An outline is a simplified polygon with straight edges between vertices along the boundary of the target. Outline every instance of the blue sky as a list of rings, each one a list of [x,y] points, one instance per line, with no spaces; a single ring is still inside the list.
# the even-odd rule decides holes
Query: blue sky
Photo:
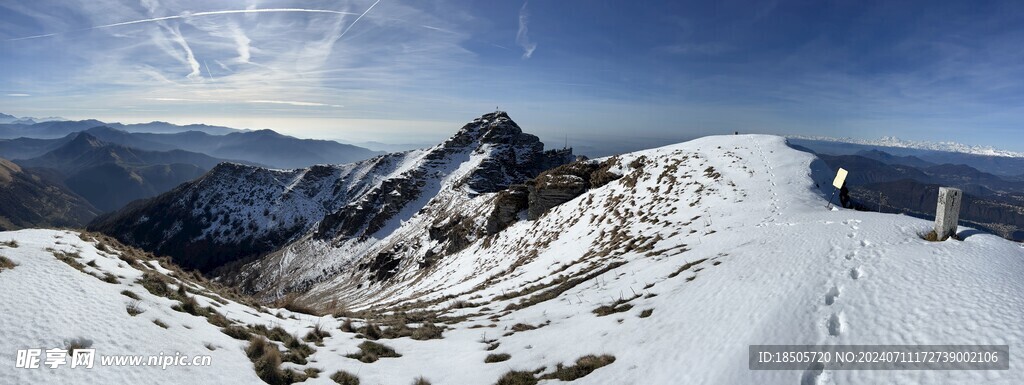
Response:
[[[580,149],[600,154],[671,143],[707,134],[747,132],[875,138],[889,134],[912,140],[955,141],[1024,152],[1024,17],[1024,6],[1013,2],[886,2],[848,1],[736,2],[535,0],[531,1],[216,1],[124,0],[11,1],[0,2],[0,112],[23,116],[57,116],[127,122],[164,121],[267,128],[302,137],[395,143],[432,143],[447,137],[464,122],[500,106],[528,131],[557,146],[566,138]]]

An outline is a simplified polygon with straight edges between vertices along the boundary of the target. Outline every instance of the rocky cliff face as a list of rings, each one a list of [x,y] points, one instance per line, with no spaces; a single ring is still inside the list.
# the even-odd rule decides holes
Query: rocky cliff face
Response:
[[[494,207],[489,216],[487,221],[486,230],[487,234],[496,234],[518,219],[520,213],[529,208],[529,199],[530,193],[528,187],[524,185],[514,185],[498,194],[494,200]]]
[[[536,220],[553,207],[560,205],[573,199],[590,189],[600,187],[620,177],[608,170],[618,162],[618,158],[610,158],[600,162],[584,159],[547,170],[522,185],[514,185],[503,191],[495,198],[492,211],[487,220],[486,230],[488,234],[495,234],[514,222],[525,209],[528,220]]]

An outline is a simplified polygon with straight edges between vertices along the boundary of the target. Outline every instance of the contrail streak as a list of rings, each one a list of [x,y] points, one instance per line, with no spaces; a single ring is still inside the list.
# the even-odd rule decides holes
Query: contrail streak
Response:
[[[382,0],[377,0],[361,14],[338,36],[337,40],[339,40],[364,16]]]
[[[233,14],[264,13],[322,13],[344,15],[357,15],[356,13],[330,10],[291,8],[271,8],[269,9],[256,9],[234,10],[213,11],[190,13],[185,13],[178,15],[136,20],[103,25],[72,31],[70,32],[76,32],[107,28],[169,20],[196,17]],[[7,41],[15,41],[32,39],[56,36],[61,33],[44,34],[10,39]],[[363,12],[356,21],[367,13]]]

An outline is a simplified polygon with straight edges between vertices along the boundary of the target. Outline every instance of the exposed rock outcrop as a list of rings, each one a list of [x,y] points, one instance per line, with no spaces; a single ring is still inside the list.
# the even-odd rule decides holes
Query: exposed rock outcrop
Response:
[[[588,185],[587,181],[580,177],[575,175],[563,174],[546,174],[537,178],[527,185],[529,192],[529,207],[527,213],[528,219],[535,220],[552,208],[575,198],[583,193],[588,189]]]
[[[518,219],[519,213],[525,210],[529,207],[529,189],[524,185],[512,185],[507,189],[498,193],[494,201],[494,208],[487,219],[486,230],[487,234],[494,234],[499,232]]]
[[[501,231],[517,219],[520,212],[526,209],[528,220],[535,220],[552,208],[575,198],[590,189],[600,187],[620,177],[609,170],[618,162],[618,158],[610,158],[601,162],[581,160],[553,168],[543,172],[523,185],[515,185],[501,192],[494,200],[494,207],[487,221],[486,230],[489,235]]]

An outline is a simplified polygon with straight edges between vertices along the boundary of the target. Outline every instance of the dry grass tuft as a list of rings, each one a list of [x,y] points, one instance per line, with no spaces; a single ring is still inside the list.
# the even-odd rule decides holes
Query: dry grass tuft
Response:
[[[339,370],[333,374],[330,378],[338,384],[343,385],[359,385],[360,381],[358,377],[352,374],[345,371]]]
[[[311,307],[301,303],[298,300],[298,295],[294,293],[289,293],[274,303],[273,307],[283,308],[296,313],[300,313],[317,316],[323,316],[318,311]]]
[[[18,265],[14,263],[14,262],[7,258],[3,256],[0,256],[0,271],[7,269],[12,269]]]
[[[280,368],[282,361],[281,354],[276,345],[270,342],[266,338],[259,336],[254,336],[250,341],[250,345],[246,348],[245,352],[247,356],[253,362],[256,373],[262,380],[271,385],[284,385],[304,381],[308,378],[307,374],[302,373],[292,370],[283,370]]]
[[[535,385],[539,382],[532,372],[518,371],[509,371],[497,381],[495,385]]]
[[[583,377],[591,373],[597,369],[615,362],[615,357],[610,355],[603,355],[599,356],[589,355],[577,359],[576,364],[568,367],[558,364],[555,371],[552,373],[541,376],[541,379],[557,379],[563,381],[572,381]]]
[[[129,290],[124,290],[120,293],[123,295],[134,300],[139,300],[141,299],[138,295],[133,292]]]
[[[251,333],[247,328],[240,326],[236,326],[228,326],[221,329],[223,333],[233,338],[241,340],[249,340],[251,337]]]
[[[371,363],[376,361],[380,358],[395,357],[401,357],[401,354],[398,353],[393,349],[385,345],[369,341],[365,341],[359,345],[360,351],[361,352],[347,355],[345,357],[356,359],[365,363]]]
[[[126,309],[127,313],[131,316],[135,316],[144,313],[145,311],[140,305],[140,300],[133,300],[126,305]]]
[[[629,302],[641,296],[637,295],[628,299],[620,298],[614,302],[610,305],[603,305],[591,311],[595,314],[600,317],[605,316],[616,313],[624,312],[630,310],[633,306],[627,302]]]
[[[92,346],[92,341],[87,339],[81,338],[77,338],[65,341],[66,350],[68,351],[68,355],[73,355],[74,351],[80,349],[84,349],[88,348]]]
[[[511,355],[504,353],[500,353],[496,354],[491,354],[487,355],[484,361],[486,363],[493,363],[506,361],[510,359]]]
[[[668,278],[673,278],[695,266],[708,260],[705,258],[691,262],[687,263],[681,266],[674,272],[668,275]]]
[[[322,346],[323,339],[332,336],[329,332],[323,329],[321,324],[317,323],[314,327],[303,339],[308,342],[313,342],[319,346]]]

